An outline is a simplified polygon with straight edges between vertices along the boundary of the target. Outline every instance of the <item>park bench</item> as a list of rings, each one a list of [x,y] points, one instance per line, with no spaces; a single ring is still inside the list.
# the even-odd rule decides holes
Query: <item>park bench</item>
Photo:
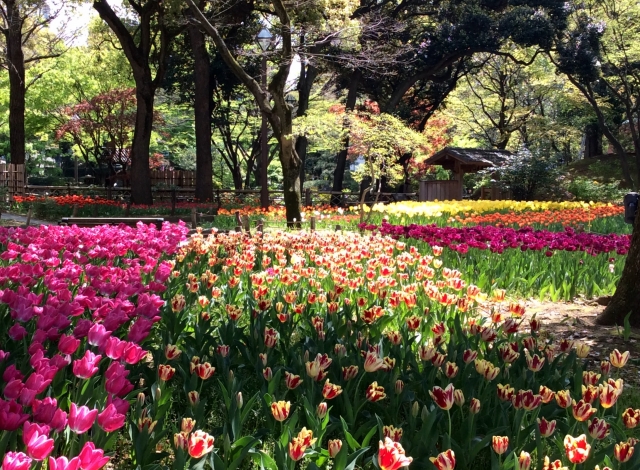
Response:
[[[59,225],[75,225],[79,227],[93,227],[103,225],[118,225],[123,224],[131,227],[135,227],[139,221],[146,225],[150,224],[154,224],[157,228],[161,228],[164,219],[160,217],[66,217],[59,220]]]

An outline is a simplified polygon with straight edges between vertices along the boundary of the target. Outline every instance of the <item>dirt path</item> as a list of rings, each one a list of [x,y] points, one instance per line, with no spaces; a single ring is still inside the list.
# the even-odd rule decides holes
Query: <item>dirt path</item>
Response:
[[[547,331],[551,340],[556,342],[562,339],[579,340],[591,346],[588,358],[593,362],[593,369],[597,368],[600,361],[608,358],[610,352],[616,348],[622,352],[631,351],[631,359],[623,371],[623,376],[627,384],[636,387],[640,386],[640,329],[633,328],[630,333],[629,338],[625,341],[623,328],[615,327],[605,327],[595,324],[596,317],[605,308],[592,301],[566,303],[542,302],[535,300],[525,301],[526,309],[526,317],[529,318],[534,315],[543,323],[542,330]]]

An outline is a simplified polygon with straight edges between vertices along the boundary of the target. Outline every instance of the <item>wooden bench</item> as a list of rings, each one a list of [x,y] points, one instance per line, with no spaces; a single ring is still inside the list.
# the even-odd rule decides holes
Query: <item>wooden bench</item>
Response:
[[[139,221],[146,225],[153,224],[159,229],[160,229],[164,220],[163,218],[153,217],[65,217],[67,218],[60,218],[59,225],[75,225],[79,227],[93,227],[103,225],[118,225],[123,224],[131,227],[135,227]]]

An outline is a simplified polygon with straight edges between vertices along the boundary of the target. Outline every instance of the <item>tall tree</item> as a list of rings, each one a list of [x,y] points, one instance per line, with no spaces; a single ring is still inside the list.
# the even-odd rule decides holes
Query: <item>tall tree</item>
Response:
[[[132,202],[138,204],[153,204],[149,164],[150,144],[153,122],[153,116],[155,95],[164,78],[173,40],[179,32],[169,8],[171,3],[158,0],[148,0],[140,2],[133,0],[126,0],[136,17],[135,27],[128,27],[125,18],[120,18],[106,0],[95,0],[92,5],[116,36],[131,67],[136,87],[137,106],[135,127],[131,149],[131,171],[130,177]]]
[[[295,141],[292,131],[292,111],[285,101],[286,83],[294,56],[292,40],[292,23],[287,8],[281,0],[272,1],[273,12],[279,23],[278,29],[281,40],[281,47],[277,54],[277,60],[274,53],[272,58],[277,61],[277,69],[265,89],[242,67],[215,26],[210,22],[192,0],[186,0],[195,16],[200,22],[201,27],[211,36],[221,57],[231,70],[253,95],[261,111],[267,118],[271,126],[273,134],[279,145],[279,157],[283,174],[283,186],[287,223],[292,226],[301,219],[300,159],[295,150]]]
[[[637,43],[637,38],[640,31],[640,6],[637,2],[628,0],[597,0],[572,5],[573,19],[572,28],[565,34],[558,37],[556,47],[557,53],[551,56],[559,69],[584,96],[595,112],[599,128],[619,156],[625,179],[629,187],[638,189],[640,182],[640,49]],[[640,278],[640,217],[636,217],[630,248],[617,289],[608,306],[596,320],[601,324],[622,324],[626,315],[631,312],[631,325],[640,326],[640,290],[637,283]],[[635,158],[638,174],[632,175],[627,156],[628,152]]]
[[[2,66],[8,71],[10,88],[9,118],[11,162],[17,164],[25,164],[25,97],[28,86],[25,70],[28,65],[42,60],[59,56],[61,52],[60,47],[63,38],[44,31],[50,24],[62,11],[64,7],[64,2],[54,10],[48,4],[45,0],[28,1],[16,0],[1,0],[0,5],[0,31],[4,37],[5,45],[2,61]]]
[[[196,178],[195,197],[200,201],[213,201],[213,175],[211,145],[211,106],[210,73],[210,61],[204,34],[195,22],[191,22],[187,27],[194,63],[194,113],[196,148]],[[187,17],[193,17],[189,9],[186,13]]]

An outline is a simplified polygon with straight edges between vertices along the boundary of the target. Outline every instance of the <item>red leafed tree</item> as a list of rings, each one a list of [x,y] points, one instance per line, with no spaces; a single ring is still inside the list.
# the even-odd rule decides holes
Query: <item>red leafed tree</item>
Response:
[[[129,163],[130,145],[132,133],[135,125],[136,109],[136,97],[134,88],[111,90],[97,95],[89,99],[84,99],[80,103],[66,107],[61,110],[61,124],[56,131],[56,139],[70,138],[78,148],[83,158],[88,164],[93,160],[99,163],[107,163],[114,171],[113,164],[121,164],[125,168]]]

